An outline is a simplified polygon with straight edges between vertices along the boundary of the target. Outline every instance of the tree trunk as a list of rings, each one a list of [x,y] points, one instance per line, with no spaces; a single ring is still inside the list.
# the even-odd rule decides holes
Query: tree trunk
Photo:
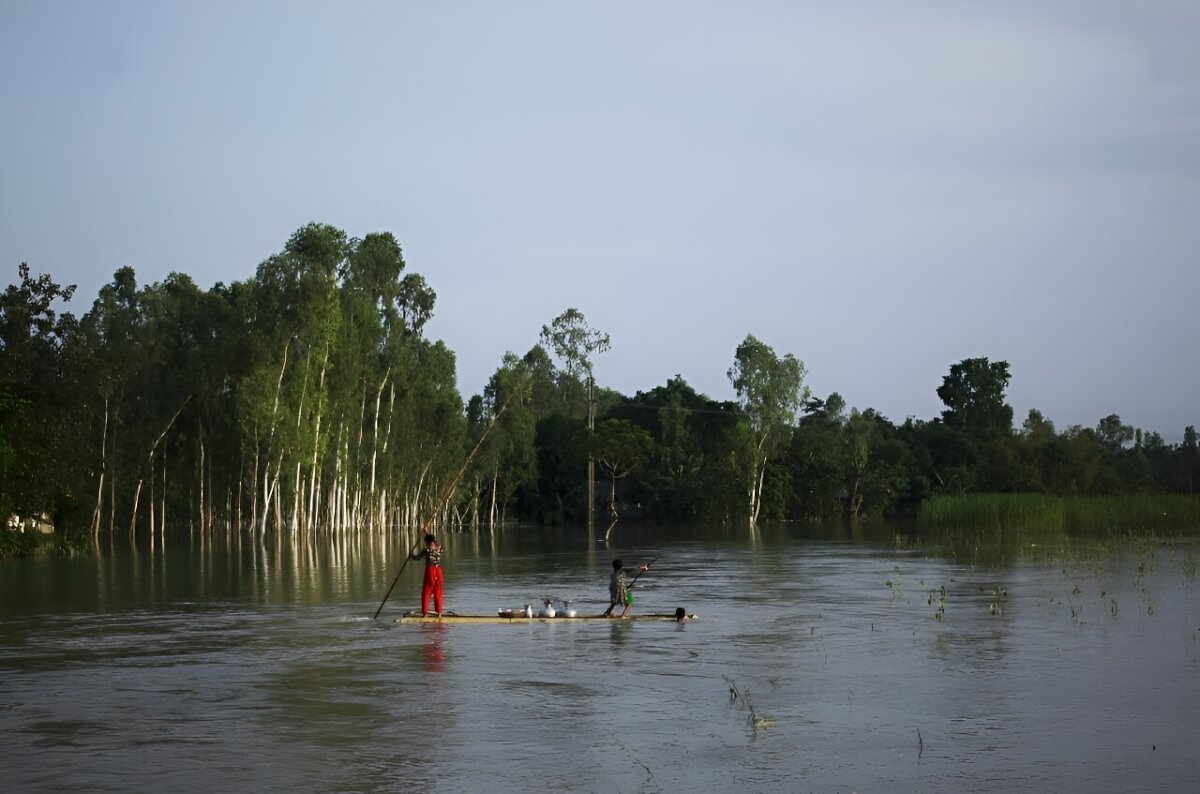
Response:
[[[168,470],[168,448],[164,446],[162,466],[163,464],[162,489],[160,519],[160,536],[162,536],[165,543],[165,529],[167,510]]]
[[[153,460],[157,447],[161,442],[191,399],[190,394],[183,402],[161,433],[155,439],[148,454],[148,467],[152,481],[151,511],[150,516],[151,524],[150,528],[153,535],[154,525],[153,482],[154,472]],[[131,539],[134,535],[138,503],[145,478],[139,478],[136,489],[131,519]]]
[[[298,458],[296,462],[291,523],[291,532],[296,535],[299,526],[300,512],[302,500],[301,462]]]
[[[594,431],[595,408],[594,389],[594,379],[589,371],[588,379],[587,408],[587,426],[589,438],[589,447],[587,461],[587,511],[588,533],[589,543],[595,534],[595,465],[594,457],[591,447],[591,442]]]
[[[749,521],[750,525],[756,525],[760,514],[763,488],[767,460],[765,450],[769,432],[765,432],[756,447],[752,472],[750,498],[750,514]]]
[[[251,477],[251,514],[249,528],[251,532],[257,524],[258,518],[258,481],[259,465],[261,454],[259,447],[260,442],[258,425],[256,420],[254,427],[254,454],[253,469]],[[239,531],[243,528],[239,525]],[[239,494],[241,487],[239,483]]]
[[[101,468],[99,479],[96,505],[93,513],[92,524],[93,538],[98,539],[101,517],[105,476],[107,469],[107,433],[109,413],[109,401],[106,396],[102,436],[101,459]]]
[[[323,356],[318,383],[317,401],[312,456],[310,465],[308,514],[306,518],[306,526],[310,527],[317,522],[317,513],[319,509],[319,497],[317,485],[318,475],[318,465],[324,396],[324,383],[326,376],[328,361],[328,343]]]
[[[289,337],[285,342],[281,365],[277,381],[276,391],[273,402],[270,431],[266,450],[267,454],[271,453],[277,424],[276,420],[278,412],[282,383],[286,369],[289,354],[291,338]],[[260,528],[260,535],[265,535],[266,524],[271,504],[271,492],[268,487],[267,481],[270,476],[269,459],[263,474],[263,488],[264,498],[262,520]],[[282,452],[273,482],[278,485],[279,468],[282,464]],[[277,510],[277,523],[279,519],[278,508]]]
[[[152,542],[155,536],[156,524],[156,478],[152,460],[151,462],[150,474],[151,484],[149,499],[149,534]]]
[[[379,448],[379,441],[378,430],[382,393],[390,375],[390,366],[378,385],[373,422],[373,446],[370,463],[369,494],[374,498],[376,486],[377,460]]]
[[[617,510],[615,505],[616,485],[617,479],[615,467],[612,472],[611,483],[611,487],[609,505],[609,514],[611,519],[615,520],[617,517]]]
[[[143,484],[143,479],[139,478],[136,486],[131,515],[130,532],[130,537],[131,541],[135,539],[136,519],[139,499]]]
[[[394,414],[395,388],[394,380],[389,387],[388,419],[384,435],[382,451],[385,462],[387,461],[387,456],[390,443],[390,436]],[[385,528],[387,524],[386,514],[387,512],[387,487],[385,487],[383,493],[380,494],[380,525]],[[372,483],[372,489],[374,489],[374,483]],[[388,473],[393,470],[389,468]]]
[[[492,482],[489,515],[489,531],[494,533],[496,526],[496,501],[498,485],[498,468],[494,468]]]
[[[115,499],[117,478],[116,476],[117,460],[116,456],[117,444],[117,431],[119,427],[119,409],[113,413],[113,441],[111,447],[114,453],[113,458],[113,470],[110,475],[109,480],[109,531],[111,537],[115,532],[116,498]]]
[[[200,530],[202,534],[206,531],[205,485],[205,455],[203,421],[201,419],[198,423],[199,469],[199,518]]]

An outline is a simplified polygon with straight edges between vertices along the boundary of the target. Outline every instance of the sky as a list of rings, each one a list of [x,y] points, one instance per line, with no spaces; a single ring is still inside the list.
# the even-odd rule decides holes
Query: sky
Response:
[[[952,364],[970,356],[1009,361],[1016,424],[1034,407],[1059,426],[1092,426],[1109,413],[1177,442],[1200,415],[1200,4],[1193,0],[945,2],[351,2],[116,2],[0,0],[0,266],[13,284],[20,262],[79,289],[68,309],[82,315],[117,268],[131,265],[144,285],[182,271],[203,287],[246,279],[303,224],[320,220],[356,236],[390,230],[403,245],[409,271],[422,273],[439,297],[427,334],[455,350],[463,398],[481,390],[506,351],[526,352],[553,317],[574,306],[613,342],[594,364],[598,383],[631,396],[679,376],[714,399],[734,398],[726,372],[747,333],[804,361],[813,394],[840,393],[852,407],[875,409],[895,422],[939,416],[937,389]]]

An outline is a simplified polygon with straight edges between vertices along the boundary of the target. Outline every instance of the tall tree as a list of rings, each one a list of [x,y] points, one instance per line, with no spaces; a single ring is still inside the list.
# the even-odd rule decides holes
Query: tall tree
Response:
[[[1009,366],[1006,361],[991,362],[985,357],[966,359],[952,366],[936,393],[948,408],[941,414],[945,425],[979,435],[1011,433],[1013,414],[1012,408],[1004,402],[1006,389],[1010,379]]]
[[[619,517],[616,505],[617,481],[638,472],[650,456],[654,441],[648,432],[629,421],[618,419],[605,419],[599,426],[593,438],[593,452],[602,469],[608,476],[611,484],[608,508],[610,523],[604,537],[608,538]]]
[[[64,344],[76,325],[73,315],[58,316],[54,307],[57,301],[69,301],[76,287],[58,285],[49,275],[31,276],[29,266],[23,262],[18,269],[20,284],[9,286],[0,296],[0,478],[0,517],[7,517],[9,509],[27,514],[61,508],[61,438],[71,418],[71,393],[64,369]]]
[[[542,343],[550,348],[564,364],[564,374],[569,382],[585,381],[586,390],[586,420],[589,437],[594,432],[596,411],[595,387],[592,358],[595,354],[606,352],[611,348],[609,335],[589,326],[581,312],[574,308],[568,308],[547,326],[543,326],[541,335]],[[589,443],[587,462],[587,510],[589,537],[595,532],[595,466]]]
[[[1099,421],[1096,430],[1097,436],[1102,444],[1113,453],[1118,452],[1128,445],[1134,438],[1135,434],[1133,427],[1122,423],[1118,414],[1110,414]]]
[[[760,518],[765,474],[769,461],[790,444],[797,411],[810,394],[803,383],[806,367],[790,353],[778,358],[772,348],[750,334],[736,349],[734,365],[727,372],[750,426],[753,447],[749,455],[748,484],[748,519],[753,526]]]
[[[1180,453],[1183,463],[1182,467],[1187,491],[1190,495],[1195,493],[1197,481],[1200,480],[1200,448],[1197,441],[1197,432],[1194,425],[1188,425],[1185,429],[1182,443],[1180,447]]]

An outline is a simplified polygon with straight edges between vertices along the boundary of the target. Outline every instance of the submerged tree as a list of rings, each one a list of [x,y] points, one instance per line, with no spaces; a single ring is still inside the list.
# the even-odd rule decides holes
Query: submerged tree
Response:
[[[803,384],[805,369],[803,363],[789,353],[779,358],[772,348],[748,334],[735,353],[735,362],[727,374],[735,389],[751,430],[753,449],[749,451],[748,483],[748,519],[751,524],[757,524],[761,513],[764,482],[768,463],[790,443],[797,412],[809,395]]]
[[[564,375],[568,382],[574,384],[582,381],[586,389],[586,424],[589,436],[594,432],[596,411],[595,386],[592,358],[595,354],[607,352],[611,347],[609,335],[589,326],[581,312],[574,308],[568,308],[547,326],[543,326],[541,336],[543,344],[549,347],[564,363]],[[589,535],[594,532],[595,482],[594,457],[589,449],[587,460],[587,511]]]
[[[650,456],[654,441],[649,433],[629,421],[618,419],[607,419],[600,423],[593,438],[592,451],[601,468],[609,478],[611,484],[608,508],[610,523],[604,538],[608,538],[619,517],[616,504],[617,481],[638,472]]]

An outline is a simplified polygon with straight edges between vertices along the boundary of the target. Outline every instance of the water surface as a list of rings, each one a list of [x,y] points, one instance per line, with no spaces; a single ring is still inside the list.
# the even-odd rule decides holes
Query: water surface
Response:
[[[598,613],[606,604],[609,561],[659,559],[638,584],[637,610],[670,612],[680,605],[701,616],[696,622],[429,626],[392,622],[419,599],[420,570],[408,567],[379,620],[370,619],[402,561],[405,548],[383,541],[292,543],[178,538],[154,549],[105,546],[97,557],[0,562],[0,760],[7,790],[169,790],[747,791],[1190,790],[1200,770],[1194,756],[1200,729],[1200,611],[1193,540],[1160,538],[1015,538],[1000,544],[959,536],[915,538],[884,531],[622,527],[609,548],[574,528],[446,537],[447,609],[483,613],[554,597]]]

